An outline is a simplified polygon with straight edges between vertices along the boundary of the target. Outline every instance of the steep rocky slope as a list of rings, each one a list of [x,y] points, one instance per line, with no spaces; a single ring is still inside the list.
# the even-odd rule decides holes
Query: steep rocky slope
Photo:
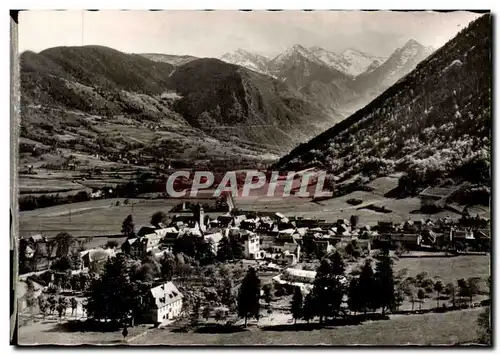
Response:
[[[300,145],[277,163],[276,167],[293,170],[311,166],[320,166],[328,170],[338,183],[357,176],[364,176],[370,179],[396,171],[407,172],[400,181],[402,188],[413,193],[423,186],[440,184],[444,178],[453,179],[455,183],[466,181],[490,185],[490,162],[492,113],[491,108],[492,69],[491,56],[491,16],[484,15],[472,23],[446,44],[421,63],[409,74],[392,86],[368,105],[351,116],[308,142]]]

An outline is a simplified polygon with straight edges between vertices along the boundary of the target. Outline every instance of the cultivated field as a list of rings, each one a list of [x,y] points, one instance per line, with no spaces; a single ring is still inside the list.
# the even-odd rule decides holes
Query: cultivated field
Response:
[[[54,236],[61,231],[66,231],[75,236],[86,236],[112,234],[120,234],[122,223],[128,214],[132,214],[136,227],[149,224],[150,219],[153,213],[160,210],[166,212],[170,211],[170,209],[182,201],[174,199],[150,200],[130,199],[127,205],[124,204],[125,199],[120,198],[118,199],[107,199],[90,201],[78,203],[61,205],[30,211],[20,212],[20,218],[19,227],[21,236],[41,233],[48,237]],[[199,202],[209,202],[207,199]],[[119,200],[120,206],[115,205]]]
[[[234,199],[237,208],[248,211],[280,212],[288,216],[294,216],[317,219],[323,219],[331,223],[342,218],[348,218],[354,214],[359,216],[359,225],[376,225],[379,220],[390,220],[394,222],[402,222],[409,219],[416,220],[430,218],[435,219],[446,216],[457,219],[461,216],[447,210],[431,216],[413,212],[418,210],[420,206],[420,200],[416,198],[409,198],[397,200],[385,198],[372,192],[356,191],[344,196],[319,202],[313,202],[309,199],[292,196],[288,197],[244,197],[238,197]],[[108,199],[61,205],[29,211],[20,212],[20,229],[21,235],[37,233],[44,233],[48,236],[54,235],[61,231],[73,232],[75,236],[87,236],[97,234],[106,234],[119,233],[124,219],[128,214],[132,214],[136,226],[149,224],[150,217],[154,212],[161,210],[167,213],[174,206],[180,203],[181,199],[159,199],[155,200],[131,199],[128,205],[123,204],[124,198]],[[383,206],[392,211],[391,213],[382,213],[359,208],[372,203]],[[363,200],[363,204],[356,206],[349,205],[346,201],[352,198],[358,198]],[[214,203],[209,200],[205,199],[198,201],[204,203]],[[196,198],[188,200],[192,202],[197,202]],[[221,213],[209,213],[209,215],[218,215]],[[116,206],[116,201],[120,201],[120,206]]]
[[[39,319],[35,322],[31,322],[27,325],[22,325],[18,331],[18,340],[20,345],[46,345],[50,344],[59,345],[72,345],[91,344],[114,345],[119,345],[124,342],[121,334],[122,329],[107,332],[93,331],[80,331],[69,329],[64,323],[61,323],[57,320],[43,320]],[[148,326],[141,325],[133,328],[129,328],[129,339],[142,333],[148,330]]]
[[[392,316],[392,320],[374,321],[355,326],[343,326],[307,331],[294,331],[261,329],[254,327],[249,330],[228,334],[175,333],[165,329],[155,329],[131,342],[132,344],[195,345],[296,345],[353,345],[357,344],[368,345],[375,344],[380,346],[385,345],[406,345],[410,344],[425,345],[449,345],[461,342],[469,342],[475,339],[477,327],[477,318],[482,309],[478,308],[439,314],[413,315],[402,315]]]
[[[427,272],[429,277],[441,279],[443,283],[454,282],[461,278],[478,277],[485,279],[491,274],[491,257],[488,255],[461,255],[454,257],[435,257],[413,258],[401,258],[394,264],[395,272],[404,269],[408,269],[408,276],[415,276],[419,273],[423,272]]]

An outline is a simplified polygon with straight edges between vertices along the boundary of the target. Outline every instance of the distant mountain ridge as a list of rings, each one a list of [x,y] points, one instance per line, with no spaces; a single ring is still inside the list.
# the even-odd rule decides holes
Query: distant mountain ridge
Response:
[[[356,86],[358,89],[363,90],[363,88],[381,88],[382,91],[394,84],[416,67],[419,63],[430,55],[434,50],[433,48],[424,46],[412,39],[407,42],[403,47],[396,49],[392,55],[387,60],[376,67],[366,71],[355,78]]]
[[[220,58],[223,61],[232,64],[238,65],[255,71],[261,73],[265,74],[269,74],[268,66],[270,59],[262,55],[255,53],[250,52],[242,49],[237,49],[236,51],[223,54]]]
[[[167,63],[175,66],[179,66],[187,63],[198,58],[193,56],[187,55],[174,55],[154,53],[141,53],[140,55],[144,57],[153,61]]]
[[[103,46],[55,47],[38,53],[26,52],[21,55],[22,123],[23,133],[27,139],[55,143],[60,139],[81,141],[90,150],[95,149],[95,142],[90,137],[95,135],[85,121],[77,120],[74,127],[66,127],[64,120],[56,112],[72,112],[83,117],[87,115],[106,122],[151,127],[156,125],[185,138],[186,145],[198,135],[226,141],[254,152],[282,153],[328,128],[368,102],[364,92],[358,88],[352,76],[329,65],[315,55],[311,49],[296,45],[272,59],[240,49],[224,55],[224,60],[154,53],[128,54]],[[106,149],[113,151],[129,145],[121,139],[108,140]],[[130,136],[136,147],[147,142]],[[368,58],[366,54],[350,50],[345,53]],[[49,138],[55,128],[58,133],[54,138]],[[379,85],[378,80],[373,80],[373,85]],[[41,117],[51,124],[46,126]],[[176,154],[186,155],[180,149]],[[371,61],[370,67],[378,67]]]
[[[340,54],[335,53],[316,46],[309,49],[314,55],[331,67],[354,77],[366,71],[371,66],[378,66],[388,58],[373,56],[354,49],[347,49]]]
[[[80,47],[55,47],[39,53],[26,52],[21,55],[21,136],[27,139],[49,145],[72,148],[76,146],[89,152],[96,151],[96,133],[106,127],[121,127],[126,133],[133,127],[147,131],[160,129],[162,133],[147,133],[154,140],[138,139],[133,135],[101,133],[99,151],[113,154],[132,146],[136,149],[150,149],[152,143],[164,145],[165,138],[185,141],[190,150],[203,142],[211,147],[206,153],[223,155],[223,147],[247,154],[274,154],[290,149],[298,142],[307,140],[311,135],[323,131],[329,124],[329,116],[282,83],[268,76],[215,59],[188,59],[187,63],[174,66],[166,61],[176,56],[154,55],[156,60],[147,59],[143,55],[127,54],[103,46],[84,46]],[[185,150],[178,150],[174,153],[166,151],[166,155],[186,157]],[[175,148],[174,144],[167,143],[168,149]]]

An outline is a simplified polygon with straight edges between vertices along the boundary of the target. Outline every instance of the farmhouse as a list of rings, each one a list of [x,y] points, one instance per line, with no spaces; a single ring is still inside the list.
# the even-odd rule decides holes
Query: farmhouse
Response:
[[[137,238],[133,238],[129,239],[124,243],[123,247],[124,251],[134,257],[143,257],[150,251],[157,248],[160,242],[160,237],[155,233],[151,233]]]
[[[260,259],[262,258],[264,253],[260,250],[260,239],[258,235],[250,232],[245,235],[243,235],[244,247],[244,255],[246,259]]]
[[[271,248],[273,252],[282,253],[287,253],[290,255],[294,255],[295,260],[291,260],[293,266],[300,258],[300,252],[301,248],[300,245],[294,237],[293,235],[289,234],[287,235],[283,235],[276,239],[273,244]]]
[[[145,321],[155,324],[161,324],[167,320],[171,320],[179,316],[182,309],[182,300],[183,296],[172,282],[168,282],[152,288],[147,295],[146,302],[148,310],[145,315]]]
[[[97,249],[92,249],[81,252],[80,251],[80,255],[82,262],[81,268],[83,269],[87,268],[93,271],[98,269],[98,264],[104,263],[108,258],[116,255],[116,251],[113,249],[109,249],[95,248]]]

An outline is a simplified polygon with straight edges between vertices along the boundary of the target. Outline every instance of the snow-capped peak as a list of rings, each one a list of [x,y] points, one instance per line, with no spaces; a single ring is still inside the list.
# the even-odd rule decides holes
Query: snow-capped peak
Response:
[[[297,44],[290,48],[289,48],[284,52],[280,54],[272,60],[275,63],[279,63],[284,62],[291,59],[298,60],[297,56],[304,58],[309,61],[320,65],[324,65],[326,64],[319,59],[312,53],[301,45]]]
[[[372,71],[377,65],[379,65],[387,59],[370,55],[354,49],[347,49],[340,54],[340,55],[331,51],[326,50],[318,46],[316,46],[309,49],[316,57],[332,68],[352,76],[358,75],[365,71],[371,66]]]
[[[223,54],[220,58],[221,60],[231,64],[242,66],[252,70],[266,74],[268,71],[267,66],[269,59],[262,55],[250,52],[246,50],[239,48],[237,50]]]

